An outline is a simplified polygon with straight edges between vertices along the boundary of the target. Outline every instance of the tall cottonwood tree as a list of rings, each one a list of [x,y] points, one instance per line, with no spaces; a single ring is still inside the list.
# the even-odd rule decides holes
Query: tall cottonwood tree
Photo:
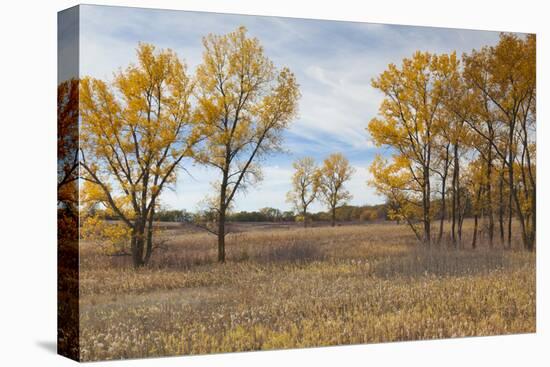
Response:
[[[450,184],[451,203],[450,208],[451,230],[451,240],[453,245],[457,248],[462,245],[462,227],[467,196],[461,182],[463,176],[462,169],[463,159],[467,154],[471,144],[469,144],[473,137],[466,125],[464,120],[463,115],[469,111],[472,103],[469,99],[469,95],[464,83],[463,77],[461,71],[461,66],[457,58],[453,57],[452,61],[449,65],[451,69],[447,69],[447,77],[441,85],[442,94],[442,102],[443,108],[439,134],[440,138],[448,144],[450,149]],[[440,225],[440,234],[442,229]]]
[[[347,158],[342,153],[335,153],[330,155],[324,160],[322,165],[319,170],[319,188],[323,202],[327,205],[331,213],[331,226],[335,226],[336,220],[336,209],[340,206],[345,205],[352,197],[351,193],[347,191],[344,185],[346,182],[350,180],[355,171],[355,170],[350,164]]]
[[[141,43],[137,49],[138,63],[119,72],[111,83],[87,77],[81,80],[80,87],[81,139],[81,156],[82,178],[85,182],[82,198],[86,200],[104,205],[108,212],[117,217],[131,229],[131,252],[134,267],[146,265],[153,251],[153,220],[158,197],[166,186],[175,182],[177,169],[185,157],[193,156],[193,148],[200,139],[200,131],[192,122],[190,101],[194,85],[193,79],[188,76],[185,65],[172,50],[156,50],[153,45]]]
[[[486,178],[485,171],[485,163],[481,157],[470,162],[469,163],[466,172],[467,188],[472,199],[472,210],[474,218],[474,224],[472,234],[471,248],[476,249],[478,242],[479,222],[483,209],[483,204],[482,195],[487,187],[485,182]]]
[[[219,181],[214,184],[218,192],[217,197],[210,199],[211,209],[215,212],[217,224],[216,232],[218,239],[218,261],[225,262],[225,242],[226,230],[225,225],[227,212],[237,193],[261,179],[261,168],[258,162],[263,156],[280,149],[283,133],[296,115],[299,96],[299,88],[293,73],[287,68],[277,69],[265,54],[258,39],[249,37],[244,26],[228,34],[218,35],[211,34],[203,38],[204,49],[202,62],[197,69],[197,77],[198,87],[196,93],[198,104],[195,119],[206,135],[205,146],[196,157],[199,162],[217,169],[221,176]]]
[[[296,210],[303,217],[304,227],[307,227],[307,210],[310,205],[317,197],[319,193],[320,177],[320,172],[313,158],[309,157],[305,157],[294,162],[293,163],[294,173],[292,177],[292,190],[287,193],[287,201],[293,204]]]
[[[380,117],[372,119],[368,126],[369,133],[377,146],[390,146],[395,152],[393,159],[400,168],[393,173],[407,169],[408,180],[413,181],[411,186],[408,181],[397,180],[393,182],[407,183],[407,187],[408,195],[400,195],[400,200],[413,201],[420,200],[422,209],[423,241],[429,246],[431,242],[432,196],[432,174],[436,137],[441,127],[441,114],[444,91],[442,86],[450,77],[456,67],[456,54],[438,56],[417,51],[411,58],[404,58],[400,68],[393,64],[377,78],[372,81],[372,86],[384,93],[384,99],[379,110]]]
[[[487,151],[496,155],[506,168],[507,174],[509,215],[508,220],[508,246],[511,247],[512,217],[512,204],[520,226],[523,243],[526,249],[533,250],[536,230],[536,214],[535,137],[534,131],[536,119],[535,105],[536,101],[536,41],[534,35],[529,35],[524,39],[512,34],[501,34],[499,42],[496,46],[483,48],[464,56],[464,77],[468,85],[477,97],[478,108],[482,113],[471,114],[465,121],[487,144]],[[499,124],[504,132],[504,144],[500,144],[495,135],[495,124]],[[492,163],[488,160],[488,170],[492,168]],[[493,201],[488,198],[488,204]],[[489,184],[493,181],[488,179]]]
[[[440,204],[439,219],[439,229],[437,237],[437,243],[441,245],[444,229],[444,223],[446,218],[447,212],[448,179],[451,168],[452,162],[451,143],[448,137],[447,126],[444,125],[440,127],[443,133],[436,138],[434,149],[435,159],[433,172],[435,172],[439,181]]]

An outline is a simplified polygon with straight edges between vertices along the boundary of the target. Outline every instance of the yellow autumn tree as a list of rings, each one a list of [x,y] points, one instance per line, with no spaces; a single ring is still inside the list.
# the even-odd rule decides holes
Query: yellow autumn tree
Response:
[[[468,129],[465,128],[463,119],[452,112],[452,108],[466,108],[468,103],[465,99],[465,91],[460,70],[460,61],[454,53],[448,55],[442,55],[436,58],[433,72],[437,73],[437,80],[434,84],[434,94],[438,96],[442,106],[439,110],[435,121],[432,152],[435,154],[433,164],[434,180],[440,194],[439,228],[437,242],[441,246],[444,229],[444,223],[447,213],[447,197],[449,190],[451,193],[451,238],[454,245],[458,246],[462,236],[462,227],[464,200],[460,184],[461,172],[461,157],[466,152],[468,147],[465,143],[468,139]],[[450,177],[450,191],[447,185]]]
[[[218,195],[209,199],[210,210],[216,214],[216,227],[212,231],[216,233],[218,238],[218,261],[225,262],[226,214],[237,193],[258,182],[262,177],[258,160],[270,153],[280,149],[283,132],[296,116],[299,96],[299,88],[293,73],[287,68],[277,69],[266,55],[258,39],[247,36],[246,27],[241,27],[232,32],[224,35],[210,34],[203,38],[204,49],[202,62],[197,69],[197,86],[196,95],[198,103],[195,120],[207,136],[203,147],[196,157],[198,161],[219,171],[220,179],[214,183]]]
[[[524,38],[516,35],[502,33],[497,45],[476,50],[464,56],[464,79],[473,96],[471,106],[478,112],[464,116],[466,123],[486,142],[488,154],[492,154],[487,167],[492,170],[493,155],[501,161],[506,170],[509,190],[508,207],[514,206],[521,230],[522,239],[526,249],[534,251],[536,232],[536,177],[535,173],[536,159],[535,151],[536,97],[536,35],[528,35]],[[512,212],[509,208],[508,227],[508,247],[511,247]],[[515,177],[520,173],[518,182]],[[493,181],[488,179],[487,185]],[[486,194],[491,195],[491,189]],[[492,200],[487,201],[491,206]]]
[[[431,205],[433,191],[432,172],[434,168],[434,151],[436,147],[436,137],[441,126],[442,112],[442,103],[444,96],[443,84],[448,80],[456,62],[456,54],[436,56],[426,52],[415,52],[411,58],[404,58],[400,68],[393,64],[389,65],[387,70],[372,81],[372,86],[383,93],[384,99],[379,109],[379,116],[369,121],[368,130],[376,146],[388,146],[395,152],[394,159],[399,171],[403,168],[408,171],[407,187],[403,189],[400,198],[407,201],[416,201],[418,194],[422,210],[423,242],[430,246],[431,240],[431,221],[433,213]],[[413,197],[408,197],[414,192]]]
[[[139,267],[147,264],[153,249],[153,218],[159,196],[165,187],[175,182],[177,169],[185,158],[193,156],[193,148],[200,139],[200,130],[192,121],[192,111],[190,101],[195,83],[187,73],[185,65],[172,50],[156,50],[153,45],[141,43],[137,49],[138,62],[117,73],[111,83],[88,77],[81,80],[80,87],[81,139],[80,143],[82,175],[84,182],[82,196],[84,202],[95,203],[104,206],[108,214],[117,217],[131,230],[130,248],[134,266]]]
[[[294,162],[293,163],[294,173],[292,177],[292,190],[287,193],[287,202],[291,203],[297,212],[303,217],[304,223],[304,227],[307,227],[307,210],[310,205],[317,197],[319,193],[320,177],[320,172],[315,163],[314,159],[310,157],[305,157]]]
[[[355,172],[355,170],[350,164],[347,158],[342,153],[333,153],[326,158],[319,170],[319,187],[322,200],[327,206],[331,213],[331,226],[335,226],[336,220],[336,209],[341,206],[346,204],[352,197],[351,193],[345,188],[344,184],[351,179],[352,176]]]
[[[447,65],[447,78],[441,85],[443,110],[441,114],[439,134],[437,138],[448,147],[447,155],[451,177],[450,181],[451,205],[451,241],[455,247],[460,247],[462,238],[462,227],[468,195],[464,195],[469,191],[467,187],[463,188],[461,183],[463,158],[475,144],[471,141],[475,140],[475,134],[470,131],[466,124],[463,115],[472,113],[471,94],[465,84],[461,70],[461,65],[457,59],[453,57]],[[444,213],[441,214],[439,239],[442,235],[442,226],[444,218]],[[445,201],[442,206],[445,207]]]

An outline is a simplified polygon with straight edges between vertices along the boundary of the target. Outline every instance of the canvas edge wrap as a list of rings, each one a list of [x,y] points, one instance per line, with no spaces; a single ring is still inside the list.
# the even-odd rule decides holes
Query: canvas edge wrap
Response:
[[[57,171],[58,188],[57,209],[57,254],[58,261],[57,270],[57,353],[68,358],[80,361],[79,324],[79,216],[78,211],[79,195],[78,182],[79,172],[78,158],[79,146],[79,96],[78,91],[79,69],[79,29],[80,7],[76,6],[59,12],[57,17],[58,27],[57,39],[58,43],[57,110],[57,142],[58,146]]]

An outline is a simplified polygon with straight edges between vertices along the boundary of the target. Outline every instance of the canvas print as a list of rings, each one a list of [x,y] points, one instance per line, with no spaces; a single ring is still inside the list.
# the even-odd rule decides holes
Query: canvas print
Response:
[[[342,345],[535,332],[536,186],[536,36],[532,34],[133,8],[81,5],[58,13],[58,299],[58,353],[80,361],[89,361]]]

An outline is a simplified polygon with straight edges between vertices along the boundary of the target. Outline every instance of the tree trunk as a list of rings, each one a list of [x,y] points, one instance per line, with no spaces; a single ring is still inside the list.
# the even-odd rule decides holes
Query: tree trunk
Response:
[[[336,223],[336,209],[334,205],[331,209],[331,226],[334,227]]]
[[[452,192],[451,217],[452,221],[451,226],[451,239],[454,246],[456,247],[456,216],[457,212],[456,203],[456,198],[457,194],[456,185],[457,180],[456,179],[456,169],[455,167],[453,171],[452,186]]]
[[[487,164],[487,174],[486,178],[487,180],[486,188],[487,192],[487,205],[489,221],[489,247],[493,249],[494,223],[492,199],[492,170],[493,166],[492,159],[492,146],[490,143],[488,149]]]
[[[512,249],[512,217],[513,211],[512,204],[513,192],[512,194],[512,189],[511,187],[509,188],[510,192],[508,194],[508,237],[506,240],[506,247],[510,249],[511,247]],[[507,178],[510,179],[510,177]]]
[[[474,225],[472,241],[472,249],[476,249],[476,245],[478,228],[478,213],[476,212],[474,216]]]
[[[508,155],[508,182],[509,186],[508,207],[509,211],[508,216],[508,230],[507,247],[511,249],[512,225],[512,215],[513,213],[512,204],[514,188],[514,159],[513,150],[515,123],[511,123],[509,128]]]
[[[147,225],[147,236],[146,249],[144,261],[144,265],[148,264],[152,254],[153,250],[153,230],[154,208],[154,204],[153,204],[150,210],[150,212]]]
[[[221,209],[220,212],[218,226],[218,262],[223,263],[225,262],[225,209],[222,211]]]
[[[218,238],[218,262],[223,263],[225,262],[225,228],[226,212],[228,203],[227,202],[228,170],[224,170],[220,190],[219,206],[218,221],[218,230],[217,234]],[[228,158],[226,156],[226,162],[228,162]],[[226,167],[230,164],[226,163]]]
[[[424,169],[424,185],[423,198],[424,206],[423,210],[424,234],[424,240],[426,245],[430,248],[431,242],[431,233],[430,210],[430,192],[431,190],[430,187],[429,168],[427,165]]]
[[[530,242],[530,246],[527,250],[533,251],[535,250],[536,238],[536,187],[535,187],[532,193],[532,204],[531,202],[532,208],[531,222],[532,221],[531,227]]]
[[[504,230],[504,195],[503,191],[504,187],[504,163],[501,168],[501,172],[499,174],[499,223],[500,239],[501,245],[504,244],[505,233]]]
[[[307,211],[305,208],[303,211],[303,214],[304,228],[307,228]]]
[[[438,244],[441,245],[441,242],[443,234],[444,223],[446,211],[446,174],[445,174],[442,180],[442,184],[441,201],[442,201],[441,206],[441,214],[439,231],[438,238]]]
[[[218,262],[223,263],[225,262],[225,221],[226,217],[225,194],[225,188],[224,188],[221,195],[220,204],[218,220],[218,230],[217,234],[218,240]]]
[[[139,219],[136,223],[132,232],[131,244],[132,256],[133,264],[134,268],[138,268],[144,265],[143,257],[143,253],[145,241],[145,227],[142,219]]]
[[[521,204],[518,197],[517,190],[514,190],[513,194],[517,212],[518,220],[520,224],[522,239],[523,244],[525,249],[530,250],[532,250],[532,246],[527,230],[526,226],[525,219],[523,212],[521,209]]]
[[[534,252],[536,239],[536,179],[533,173],[533,167],[531,161],[531,154],[529,144],[527,124],[526,117],[522,120],[523,142],[523,150],[526,161],[526,165],[522,163],[522,168],[526,191],[526,200],[530,202],[531,207],[529,211],[529,218],[531,222],[529,231],[528,232],[529,245],[527,249]],[[527,176],[525,173],[525,165],[527,168]],[[528,176],[529,180],[524,177]]]
[[[529,228],[530,217],[529,219],[530,212],[524,213],[521,203],[519,195],[518,188],[515,186],[513,191],[514,195],[514,200],[516,205],[517,215],[520,225],[523,245],[525,250],[531,250],[531,236],[528,226]],[[529,189],[526,176],[525,169],[525,158],[526,150],[524,146],[521,156],[520,168],[521,180],[517,183],[520,183],[523,188],[523,193],[526,200],[528,200],[529,196]]]
[[[458,219],[458,228],[457,232],[458,236],[458,243],[459,247],[463,248],[462,236],[463,230],[463,226],[465,214],[465,209],[464,207],[461,211],[459,205]],[[460,197],[459,199],[459,203],[460,205]]]
[[[460,186],[459,181],[460,169],[460,165],[458,153],[459,153],[459,147],[457,142],[454,145],[453,157],[454,161],[453,180],[453,193],[452,216],[452,238],[455,248],[458,248],[461,240],[461,234],[460,211]],[[455,232],[455,228],[458,224],[458,233]]]
[[[472,241],[472,249],[476,249],[477,243],[478,224],[479,210],[480,199],[481,199],[482,186],[480,183],[476,196],[475,208],[474,221],[474,227]]]
[[[477,211],[474,215],[474,233],[472,237],[472,247],[475,251],[477,240],[477,225],[478,219]]]
[[[441,203],[441,212],[440,225],[438,237],[438,245],[440,246],[443,235],[444,223],[446,215],[446,186],[449,167],[449,148],[450,144],[446,144],[445,161],[444,171],[442,177]]]

